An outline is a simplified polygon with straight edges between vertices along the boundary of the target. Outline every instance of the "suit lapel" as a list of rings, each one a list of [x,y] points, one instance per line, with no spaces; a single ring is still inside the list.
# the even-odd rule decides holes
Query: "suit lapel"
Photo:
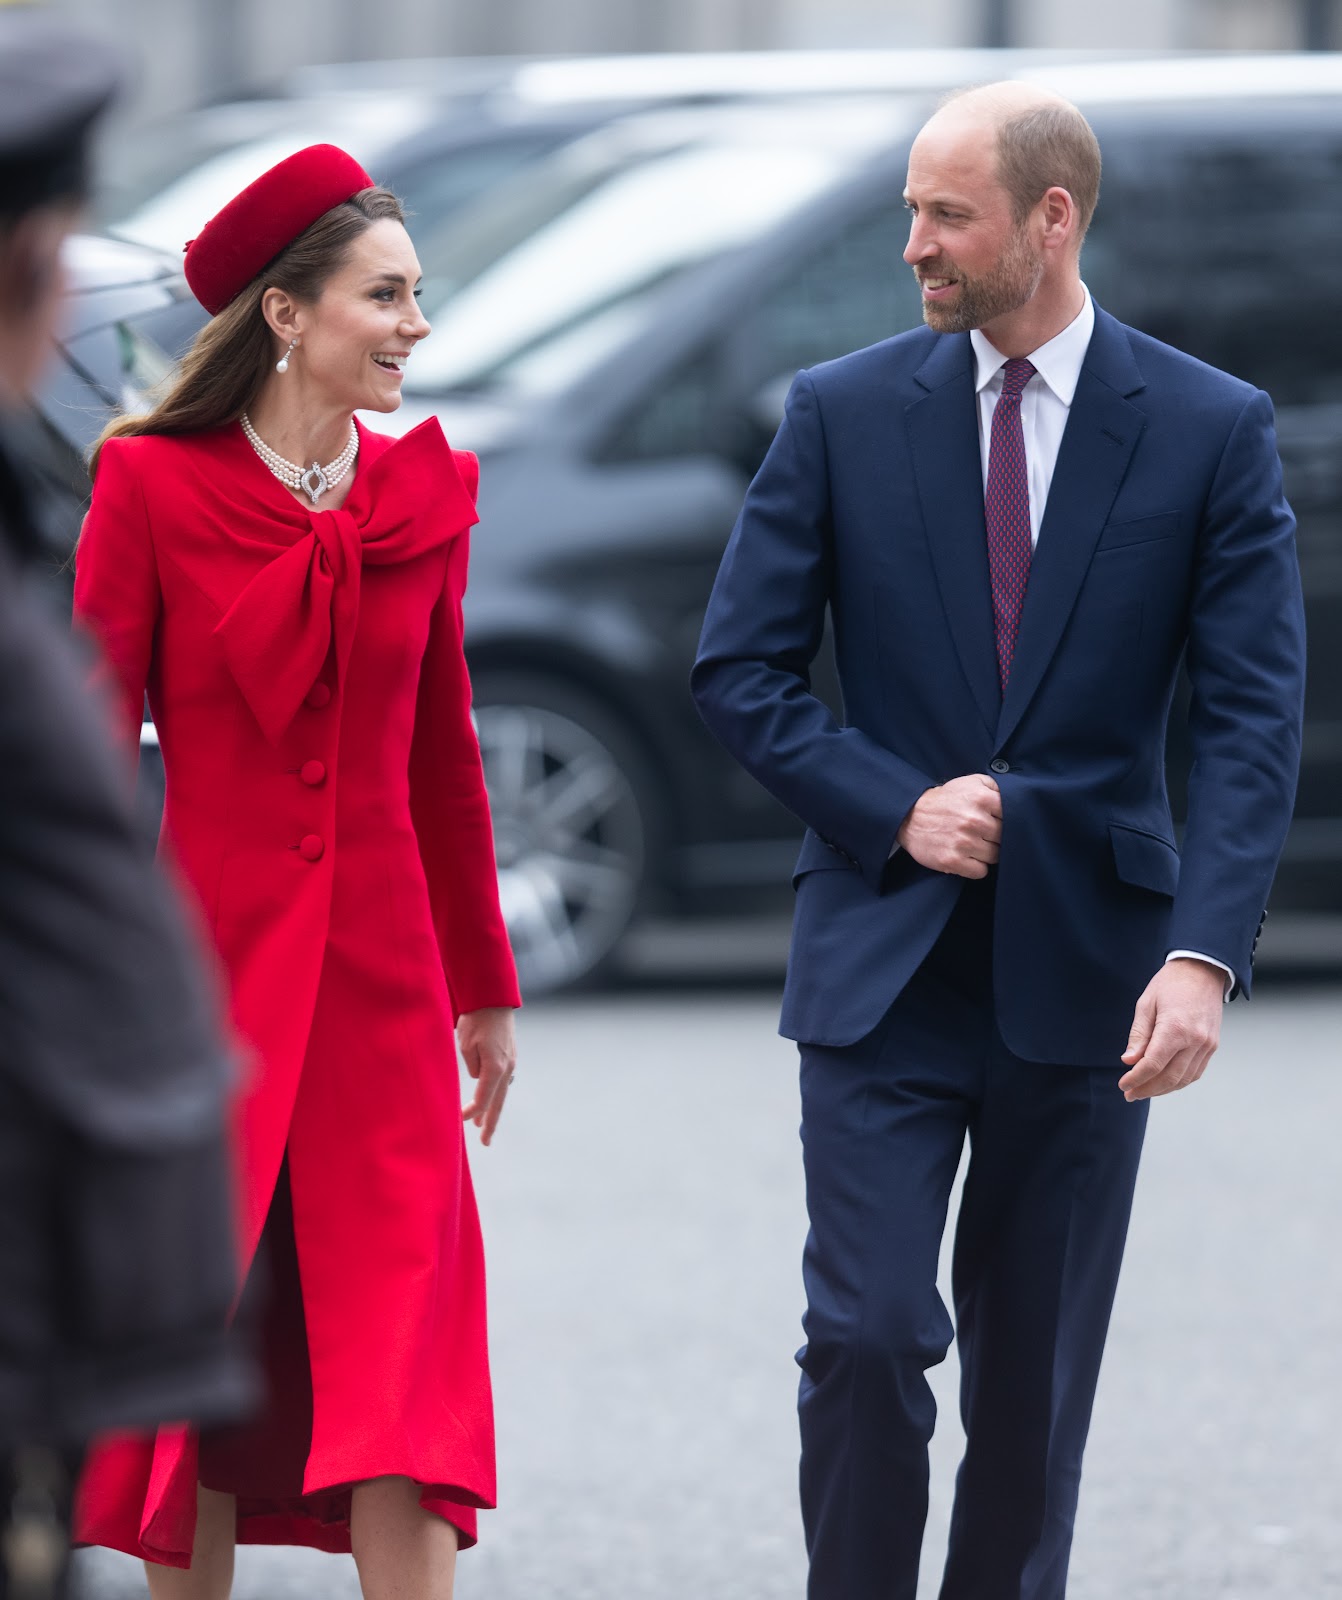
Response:
[[[943,605],[965,676],[989,733],[997,726],[1001,705],[995,650],[972,349],[967,335],[938,338],[914,380],[928,392],[907,407],[905,417],[926,536]]]
[[[1040,685],[1071,614],[1100,535],[1146,422],[1144,414],[1124,397],[1145,387],[1123,327],[1097,307],[1095,328],[1067,420],[1032,565],[1008,684],[995,734],[998,749],[1006,743]]]

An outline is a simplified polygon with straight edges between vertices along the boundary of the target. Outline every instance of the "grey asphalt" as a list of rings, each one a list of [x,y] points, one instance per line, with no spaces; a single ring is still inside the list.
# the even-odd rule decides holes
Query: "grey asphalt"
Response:
[[[522,1016],[520,1076],[496,1147],[473,1155],[490,1250],[502,1509],[485,1517],[481,1546],[461,1558],[458,1595],[471,1600],[801,1600],[805,1581],[795,1505],[794,1352],[801,1306],[797,1263],[803,1234],[794,1049],[776,1037],[773,993],[641,993],[535,1005]],[[1342,1595],[1342,1166],[1342,988],[1270,989],[1228,1009],[1223,1048],[1201,1085],[1156,1104],[1091,1439],[1069,1590],[1071,1600],[1310,1600]],[[294,1551],[242,1551],[235,1600],[354,1600],[358,1592],[349,1560]],[[934,1375],[941,1406],[921,1600],[934,1597],[957,1450],[953,1359]],[[81,1560],[89,1600],[127,1600],[146,1591],[133,1563],[93,1551]]]

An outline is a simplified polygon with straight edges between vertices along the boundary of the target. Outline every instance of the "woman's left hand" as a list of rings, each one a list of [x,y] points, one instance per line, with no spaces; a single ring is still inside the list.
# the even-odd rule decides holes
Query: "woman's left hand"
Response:
[[[457,1039],[468,1073],[476,1082],[476,1090],[471,1102],[464,1108],[463,1121],[473,1121],[481,1130],[481,1142],[488,1147],[496,1129],[514,1073],[516,1058],[513,1009],[504,1007],[482,1009],[462,1014],[457,1023]]]

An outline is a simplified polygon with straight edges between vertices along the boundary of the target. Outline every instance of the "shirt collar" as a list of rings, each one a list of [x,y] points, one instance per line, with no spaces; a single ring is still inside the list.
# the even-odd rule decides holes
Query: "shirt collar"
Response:
[[[1071,406],[1095,323],[1095,309],[1088,290],[1083,283],[1083,306],[1074,320],[1056,336],[1030,354],[1029,359],[1049,388],[1064,405]],[[981,392],[999,374],[1007,359],[978,328],[969,332],[976,365],[976,391]]]

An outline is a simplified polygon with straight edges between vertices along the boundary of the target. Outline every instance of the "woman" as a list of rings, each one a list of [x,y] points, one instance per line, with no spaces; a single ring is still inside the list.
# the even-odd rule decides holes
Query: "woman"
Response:
[[[225,1434],[180,1429],[104,1445],[84,1479],[79,1537],[144,1556],[153,1600],[226,1600],[236,1540],[354,1551],[365,1597],[449,1597],[457,1547],[474,1542],[476,1508],[494,1503],[494,1456],[479,1232],[465,1152],[452,1026],[477,1089],[464,1114],[490,1143],[512,1075],[516,981],[498,904],[492,840],[460,633],[476,462],[449,450],[435,420],[394,441],[354,422],[354,410],[395,411],[405,362],[430,330],[414,298],[420,270],[397,202],[341,150],[316,145],[279,164],[229,204],[187,249],[187,281],[213,316],[155,411],[113,424],[94,460],[95,490],[77,558],[76,611],[101,642],[128,744],[136,745],[146,687],[166,766],[164,840],[199,904],[223,962],[235,1026],[253,1061],[236,1116],[243,1263],[267,1263],[260,1328],[271,1399],[255,1425]]]

